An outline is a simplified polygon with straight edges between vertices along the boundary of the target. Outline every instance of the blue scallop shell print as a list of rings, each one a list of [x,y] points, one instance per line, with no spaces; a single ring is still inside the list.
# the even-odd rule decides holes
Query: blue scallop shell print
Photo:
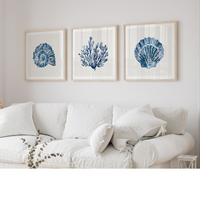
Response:
[[[158,40],[154,38],[149,37],[141,40],[140,41],[136,46],[135,51],[134,49],[134,54],[136,59],[141,65],[141,67],[149,69],[152,68],[156,67],[157,63],[164,57],[164,49],[162,45]]]
[[[56,61],[54,52],[52,48],[49,44],[45,43],[41,43],[43,44],[38,45],[33,53],[33,58],[34,62],[38,67],[42,68],[48,65],[48,64],[54,66],[56,65]]]
[[[92,37],[89,37],[88,45],[83,46],[81,52],[81,53],[77,54],[80,56],[81,60],[81,64],[86,67],[89,66],[93,69],[96,70],[96,67],[103,67],[105,62],[109,61],[108,60],[108,49],[107,45],[103,45],[103,42],[99,43],[101,44],[97,43],[98,44],[94,45],[94,41],[92,41]]]

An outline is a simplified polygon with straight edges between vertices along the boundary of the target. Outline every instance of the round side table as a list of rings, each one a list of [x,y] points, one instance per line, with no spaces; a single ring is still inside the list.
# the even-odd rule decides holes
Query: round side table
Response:
[[[191,155],[181,155],[177,157],[178,161],[178,167],[181,168],[196,168],[197,162],[197,157],[199,156]]]

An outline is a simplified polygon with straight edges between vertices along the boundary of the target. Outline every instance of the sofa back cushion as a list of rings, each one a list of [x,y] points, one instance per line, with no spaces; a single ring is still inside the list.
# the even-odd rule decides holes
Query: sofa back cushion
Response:
[[[179,107],[175,108],[171,107],[155,107],[151,110],[153,110],[154,114],[156,117],[161,119],[165,121],[167,121],[166,132],[166,134],[185,134],[186,130],[187,120],[188,116],[188,112],[186,109]]]
[[[67,114],[68,104],[64,103],[35,103],[33,106],[33,120],[36,128],[39,133],[41,133],[49,135],[57,139],[61,139],[64,130]]]
[[[34,125],[32,117],[32,107],[33,103],[32,102],[28,102],[26,103],[20,104],[15,106],[11,106],[0,110],[0,137],[8,136],[25,135],[30,135],[34,136],[38,135],[38,134]]]
[[[153,107],[152,109],[155,117],[156,117],[167,122],[167,124],[165,128],[166,130],[166,134],[185,134],[186,130],[187,120],[188,115],[188,111],[187,110],[180,107]],[[124,114],[133,109],[135,108],[130,106],[129,107],[123,106],[119,106],[117,105],[113,107],[113,122],[111,123],[115,124],[120,117]]]
[[[86,139],[93,133],[96,128],[103,124],[108,123],[112,123],[112,117],[113,107],[109,105],[101,105],[85,104],[81,104],[71,103],[73,104],[69,104],[68,109],[67,120],[65,126],[64,132],[62,137],[63,139],[72,138],[81,138]]]

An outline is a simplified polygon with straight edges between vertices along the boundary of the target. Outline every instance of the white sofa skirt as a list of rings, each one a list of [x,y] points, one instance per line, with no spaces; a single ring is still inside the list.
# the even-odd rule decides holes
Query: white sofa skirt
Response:
[[[157,169],[161,168],[165,169],[170,168],[178,168],[177,158],[176,158],[172,160],[161,164],[155,165],[150,166],[149,169]],[[0,162],[0,169],[29,169],[27,165],[25,164],[20,164],[10,163],[6,163]],[[40,167],[39,169],[59,169],[61,168],[51,167],[52,168],[47,167]],[[64,168],[67,169],[75,169],[73,168]]]

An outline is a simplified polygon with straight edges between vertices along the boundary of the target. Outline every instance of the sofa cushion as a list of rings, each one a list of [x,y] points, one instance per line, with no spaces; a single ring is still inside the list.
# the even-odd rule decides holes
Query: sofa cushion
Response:
[[[112,123],[115,124],[120,117],[129,111],[130,111],[136,107],[130,106],[120,106],[116,105],[114,106],[113,107],[113,118]]]
[[[27,102],[29,103],[24,103],[19,105],[7,107],[7,108],[0,110],[0,137],[6,136],[17,135],[38,135],[35,126],[33,122],[32,115],[32,102]]]
[[[77,151],[84,148],[88,146],[87,141],[88,140],[82,139],[67,139],[63,140],[55,140],[49,143],[48,144],[43,150],[42,155],[41,153],[41,158],[44,158],[45,155],[53,153],[59,153],[64,155],[62,157],[58,156],[56,157],[52,157],[49,159],[45,160],[39,167],[56,168],[70,168],[71,166],[71,155]],[[39,152],[39,150],[42,146],[42,145],[38,145],[38,147],[35,153],[36,156]],[[25,160],[27,163],[27,158],[28,152],[26,149],[26,156]]]
[[[39,133],[46,134],[51,136],[57,139],[61,139],[64,129],[66,121],[68,104],[64,103],[37,103],[33,105],[33,120],[36,128]]]
[[[35,136],[8,136],[10,137],[6,137],[0,138],[0,162],[18,163],[25,163],[24,160],[24,150],[28,149],[27,145],[25,145],[21,139],[22,138],[24,138],[29,144],[33,145],[35,140]],[[44,136],[44,141],[46,141],[51,137],[46,136]]]
[[[89,143],[95,153],[96,156],[98,156],[98,154],[99,154],[106,148],[110,141],[113,134],[113,127],[112,125],[108,123],[109,124],[104,124],[100,126],[96,129],[95,130],[92,134],[90,138]]]
[[[68,109],[67,120],[65,126],[64,132],[62,137],[63,139],[70,138],[81,138],[86,139],[93,133],[96,128],[103,124],[112,122],[112,106],[103,105],[75,104],[73,103],[69,105]]]
[[[159,165],[163,163],[167,162],[175,158],[179,155],[184,155],[186,154],[193,149],[195,143],[193,138],[190,134],[186,132],[184,135],[176,135],[172,134],[161,137],[154,139],[142,141],[136,144],[136,145],[133,151],[133,167],[136,168],[147,168],[154,165]]]
[[[85,148],[78,151],[72,155],[72,163],[74,168],[132,168],[132,155],[130,152],[126,153],[120,153],[114,148],[112,144],[109,144],[105,150],[100,154],[99,154],[97,158],[94,152],[90,146]]]
[[[166,122],[162,120],[155,117],[149,104],[146,105],[142,106],[141,106],[130,111],[129,111],[120,117],[114,125],[114,131],[112,139],[112,142],[115,148],[123,151],[128,149],[127,144],[130,145],[134,145],[143,137],[153,137],[165,134],[165,130]]]
[[[166,134],[183,134],[186,132],[186,128],[188,112],[186,109],[179,107],[152,107],[152,110],[155,116],[156,117],[163,120],[167,122],[167,124],[165,128],[166,130]],[[135,108],[136,107],[130,106],[121,106],[115,105],[113,108],[113,122],[111,123],[115,124],[120,117],[127,112]]]
[[[166,132],[166,134],[185,134],[186,130],[187,120],[188,116],[188,112],[186,109],[178,107],[178,108],[157,107],[153,108],[154,115],[158,118],[163,119],[161,120],[167,121]]]

